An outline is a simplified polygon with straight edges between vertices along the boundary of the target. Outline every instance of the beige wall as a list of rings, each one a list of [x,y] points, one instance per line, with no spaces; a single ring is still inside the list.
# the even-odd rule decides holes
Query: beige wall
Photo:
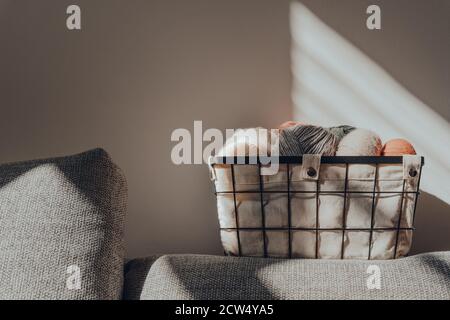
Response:
[[[446,0],[343,0],[336,1],[325,0],[306,0],[301,2],[337,32],[352,43],[371,59],[383,68],[410,92],[436,111],[449,122],[450,120],[450,94],[449,90],[450,82],[450,42],[449,38],[450,22],[448,18],[450,10],[450,2]],[[370,4],[377,4],[381,7],[382,31],[371,31],[364,27],[367,15],[361,15]]]
[[[174,166],[170,160],[170,134],[174,128],[192,128],[193,120],[203,120],[205,127],[226,128],[256,126],[274,126],[292,116],[290,62],[289,1],[236,0],[146,1],[76,1],[46,0],[36,1],[0,0],[0,162],[74,153],[98,146],[104,147],[127,174],[130,194],[126,233],[128,256],[168,252],[221,253],[215,202],[206,166]],[[387,30],[374,34],[368,34],[357,16],[367,1],[314,1],[304,2],[311,10],[381,65],[408,89],[449,120],[448,70],[449,66],[448,23],[445,1],[383,1],[383,25]],[[447,231],[450,227],[449,206],[426,194],[419,210],[420,223],[414,250],[450,249]],[[74,2],[82,7],[82,31],[70,32],[65,27],[65,8]]]

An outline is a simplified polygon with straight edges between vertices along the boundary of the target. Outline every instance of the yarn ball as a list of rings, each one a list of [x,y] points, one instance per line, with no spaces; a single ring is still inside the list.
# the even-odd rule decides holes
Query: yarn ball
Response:
[[[382,149],[382,155],[387,156],[399,156],[407,154],[414,155],[417,153],[411,143],[404,139],[393,139],[388,141],[384,144],[384,145]]]
[[[305,125],[304,123],[297,121],[287,121],[278,126],[278,128],[280,131],[286,129],[286,128],[298,125]]]
[[[347,125],[339,125],[341,126],[336,126],[327,128],[328,131],[332,133],[337,137],[339,141],[346,135],[355,129],[356,129],[355,127]]]
[[[224,146],[220,150],[217,155],[220,156],[255,156],[259,154],[264,155],[270,156],[270,130],[267,130],[266,141],[265,143],[259,142],[258,138],[260,134],[259,130],[264,128],[257,127],[259,128],[237,129],[231,137],[226,141]]]
[[[353,130],[349,133],[343,137],[338,146],[336,154],[338,156],[377,156],[381,155],[382,143],[380,137],[375,133],[369,130],[357,128]]]
[[[338,143],[336,136],[324,128],[310,125],[303,125],[299,124],[286,128],[280,132],[279,151],[281,156],[300,156],[304,154],[321,154],[325,156],[331,156],[335,154]]]

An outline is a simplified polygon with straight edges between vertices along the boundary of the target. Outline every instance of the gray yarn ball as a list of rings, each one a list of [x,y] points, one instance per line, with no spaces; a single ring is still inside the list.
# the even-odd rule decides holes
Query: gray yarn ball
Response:
[[[331,156],[335,155],[339,141],[335,134],[324,128],[310,125],[297,125],[283,129],[280,134],[280,143],[279,147],[281,156],[300,156],[304,154],[321,154],[325,156]]]
[[[337,137],[338,141],[339,141],[347,134],[355,129],[355,127],[347,125],[342,125],[338,126],[326,128],[326,130],[332,133]]]

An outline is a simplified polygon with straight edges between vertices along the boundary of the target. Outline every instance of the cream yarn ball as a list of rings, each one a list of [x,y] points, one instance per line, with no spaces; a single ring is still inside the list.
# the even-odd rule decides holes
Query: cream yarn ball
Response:
[[[257,155],[270,156],[271,147],[270,142],[270,130],[266,130],[266,135],[262,135],[266,140],[264,144],[259,140],[260,130],[265,130],[264,128],[258,127],[256,128],[238,129],[234,132],[233,136],[228,139],[222,149],[218,152],[217,156],[253,156]],[[247,129],[253,132],[250,134],[246,134]]]
[[[375,133],[369,130],[357,128],[358,129],[353,130],[343,137],[338,146],[336,154],[338,156],[377,156],[381,155],[382,146],[382,142],[379,136]]]

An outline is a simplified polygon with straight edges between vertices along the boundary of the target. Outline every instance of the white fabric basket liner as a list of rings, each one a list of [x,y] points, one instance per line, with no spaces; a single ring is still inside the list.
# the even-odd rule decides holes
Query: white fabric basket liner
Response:
[[[289,258],[358,259],[391,259],[406,256],[410,250],[414,228],[414,218],[417,201],[423,158],[418,156],[404,156],[399,163],[321,163],[320,155],[304,155],[301,163],[280,163],[278,173],[274,175],[260,175],[262,165],[256,164],[212,164],[211,169],[216,191],[221,238],[225,253],[229,255],[243,256]],[[312,168],[317,172],[314,177],[309,176],[307,171]]]

